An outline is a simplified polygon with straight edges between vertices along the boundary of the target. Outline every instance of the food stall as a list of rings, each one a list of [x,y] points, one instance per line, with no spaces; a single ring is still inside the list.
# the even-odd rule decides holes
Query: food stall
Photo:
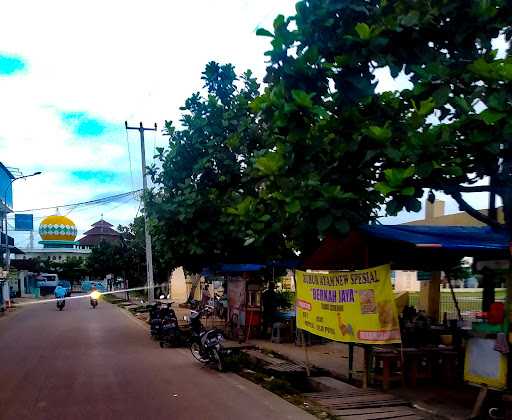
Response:
[[[465,257],[472,257],[476,260],[508,260],[510,239],[506,233],[494,231],[487,227],[470,227],[403,225],[392,226],[372,225],[362,227],[349,233],[344,239],[328,237],[314,253],[304,260],[304,269],[329,271],[344,270],[354,270],[390,264],[392,270],[411,270],[429,272],[431,278],[421,284],[419,302],[413,312],[408,304],[399,315],[402,340],[402,345],[372,346],[367,357],[368,376],[372,375],[384,382],[395,376],[400,382],[415,386],[417,380],[429,379],[438,384],[442,383],[447,385],[459,381],[502,390],[506,387],[509,337],[508,332],[509,317],[508,303],[509,299],[505,299],[505,305],[496,305],[491,318],[465,319],[459,316],[451,321],[439,313],[441,273],[457,265]],[[507,276],[507,289],[509,294],[512,286],[510,276]],[[384,367],[389,371],[382,375]]]
[[[225,290],[228,306],[227,321],[225,327],[226,336],[235,340],[243,341],[249,337],[258,337],[262,321],[261,314],[262,309],[261,304],[261,295],[265,285],[263,271],[267,266],[260,264],[223,264],[217,267],[208,269],[208,272],[214,273],[215,276],[223,276],[226,286]]]

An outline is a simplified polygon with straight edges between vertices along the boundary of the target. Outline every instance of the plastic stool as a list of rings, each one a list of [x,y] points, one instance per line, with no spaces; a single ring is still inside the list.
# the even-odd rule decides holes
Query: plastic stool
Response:
[[[388,351],[374,351],[373,357],[375,362],[375,367],[374,380],[382,383],[382,387],[384,391],[388,391],[391,381],[399,381],[403,383],[403,368],[401,364],[401,359],[400,354]]]
[[[281,343],[281,329],[283,325],[281,322],[274,322],[272,326],[271,342],[274,343]]]

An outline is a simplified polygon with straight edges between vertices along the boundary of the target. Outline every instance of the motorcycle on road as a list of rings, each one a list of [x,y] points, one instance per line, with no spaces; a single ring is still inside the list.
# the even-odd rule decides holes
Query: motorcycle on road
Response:
[[[56,304],[58,310],[61,311],[64,309],[65,305],[65,299],[57,299]]]
[[[95,309],[98,304],[98,301],[101,294],[97,291],[93,291],[90,295],[90,303],[93,309]]]

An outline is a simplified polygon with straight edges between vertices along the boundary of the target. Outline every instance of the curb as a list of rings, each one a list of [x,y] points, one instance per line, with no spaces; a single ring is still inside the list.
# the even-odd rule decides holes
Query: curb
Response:
[[[149,325],[132,314],[127,310],[113,303],[107,302],[108,303],[115,307],[122,313],[137,324],[142,328],[147,331],[148,331]]]

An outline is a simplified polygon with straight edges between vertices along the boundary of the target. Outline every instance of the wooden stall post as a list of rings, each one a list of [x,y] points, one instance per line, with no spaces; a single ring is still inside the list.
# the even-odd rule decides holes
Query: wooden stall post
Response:
[[[349,350],[349,356],[348,354],[349,362],[349,368],[348,377],[349,383],[352,383],[353,377],[353,371],[354,351],[354,343],[350,342],[349,344],[348,342]]]
[[[447,279],[449,286],[451,294],[452,299],[454,303],[457,312],[457,316],[459,321],[462,320],[462,317],[459,305],[454,290],[450,275],[448,273],[447,275]]]
[[[363,388],[364,390],[368,389],[369,380],[370,376],[371,352],[371,347],[367,345],[363,345],[364,351],[364,358],[363,379]]]
[[[420,285],[419,304],[419,309],[424,310],[427,315],[435,320],[439,320],[440,302],[440,288],[441,272],[437,271],[432,273],[431,280],[427,281],[422,281]]]
[[[304,330],[301,329],[301,338],[302,344],[304,348],[305,354],[305,364],[307,376],[310,377],[310,364],[308,351],[307,347],[308,347],[306,342],[305,339]]]

